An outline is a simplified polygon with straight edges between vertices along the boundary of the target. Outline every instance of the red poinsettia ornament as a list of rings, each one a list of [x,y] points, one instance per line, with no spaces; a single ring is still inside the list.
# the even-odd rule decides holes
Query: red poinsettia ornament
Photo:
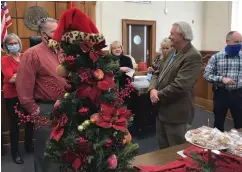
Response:
[[[114,109],[112,106],[104,104],[101,104],[101,112],[99,113],[94,113],[95,117],[91,117],[91,120],[95,118],[96,119],[95,124],[101,127],[106,128],[113,128],[117,130],[124,131],[126,131],[128,126],[128,119],[133,116],[133,115],[130,110],[129,111],[126,107],[122,107],[118,109]]]
[[[50,138],[55,140],[58,141],[59,141],[62,136],[64,132],[64,126],[67,124],[68,118],[66,114],[63,114],[61,118],[59,120],[55,120],[57,123],[57,125],[53,127],[50,134]]]
[[[87,155],[91,152],[91,148],[87,140],[86,141],[83,137],[79,137],[78,140],[78,145],[77,149],[78,153],[74,152],[69,150],[64,152],[61,157],[61,159],[65,162],[72,163],[72,166],[75,171],[78,171],[79,168],[87,163]]]
[[[102,89],[100,90],[108,91],[110,89],[114,88],[116,84],[115,85],[114,78],[114,74],[111,72],[108,73],[107,71],[104,76],[103,80],[99,81],[98,84],[98,88]]]
[[[84,97],[88,98],[93,102],[96,104],[100,103],[99,102],[99,96],[101,95],[101,91],[98,87],[94,86],[92,87],[88,85],[82,85],[81,88],[80,86],[76,92],[76,97],[79,98],[84,98]]]

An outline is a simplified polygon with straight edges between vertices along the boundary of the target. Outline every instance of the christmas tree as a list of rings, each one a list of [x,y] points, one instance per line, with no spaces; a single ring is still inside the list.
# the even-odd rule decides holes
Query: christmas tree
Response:
[[[128,130],[128,126],[132,123],[133,115],[124,104],[124,98],[127,98],[133,89],[129,81],[125,88],[121,89],[118,86],[118,78],[120,77],[119,66],[119,59],[111,55],[104,55],[102,49],[106,47],[103,35],[98,33],[98,31],[88,16],[76,8],[72,8],[63,13],[61,17],[56,31],[52,40],[49,41],[49,46],[54,49],[62,49],[64,53],[64,60],[57,69],[57,74],[66,78],[67,82],[65,89],[66,92],[63,98],[59,100],[55,103],[53,112],[51,118],[51,125],[52,129],[49,140],[47,142],[45,156],[56,163],[60,164],[60,171],[65,172],[70,172],[74,171],[81,172],[114,172],[128,171],[132,170],[131,161],[137,153],[138,145],[131,142],[132,138]]]

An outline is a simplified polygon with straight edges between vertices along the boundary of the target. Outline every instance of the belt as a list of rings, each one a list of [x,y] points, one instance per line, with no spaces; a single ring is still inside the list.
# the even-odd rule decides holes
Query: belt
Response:
[[[37,103],[46,104],[54,104],[55,102],[56,101],[48,100],[42,100],[38,99],[34,101]]]
[[[223,87],[219,87],[215,88],[215,92],[217,90],[222,90],[228,92],[242,91],[242,88],[239,88],[230,90],[226,89]]]

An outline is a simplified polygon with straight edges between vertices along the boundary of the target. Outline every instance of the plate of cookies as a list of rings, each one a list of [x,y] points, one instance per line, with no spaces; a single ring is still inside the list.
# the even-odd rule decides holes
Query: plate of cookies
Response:
[[[194,145],[205,149],[216,150],[223,150],[228,149],[233,142],[232,141],[231,136],[226,133],[221,132],[221,131],[216,128],[211,128],[206,126],[202,126],[202,127],[195,129],[189,130],[185,135],[185,139],[190,143]]]

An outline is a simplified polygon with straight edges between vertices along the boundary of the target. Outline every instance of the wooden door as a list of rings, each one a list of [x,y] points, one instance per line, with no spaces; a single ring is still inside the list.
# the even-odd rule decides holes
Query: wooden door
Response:
[[[124,54],[131,55],[135,58],[136,62],[147,62],[147,63],[149,67],[152,63],[156,55],[156,21],[136,20],[123,19],[122,22],[122,42],[124,49]]]

